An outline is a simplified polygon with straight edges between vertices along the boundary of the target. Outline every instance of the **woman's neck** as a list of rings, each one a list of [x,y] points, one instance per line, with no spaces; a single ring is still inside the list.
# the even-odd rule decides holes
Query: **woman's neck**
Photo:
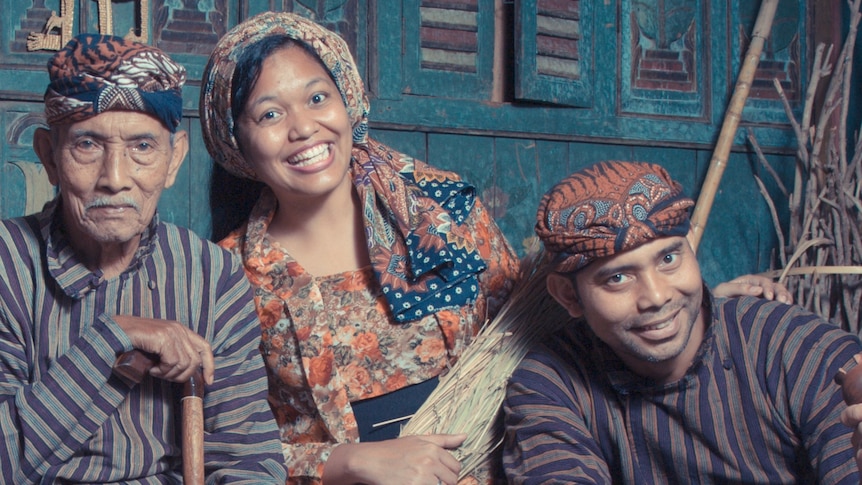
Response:
[[[283,201],[279,198],[279,205],[268,229],[269,237],[279,242],[296,261],[307,271],[313,275],[324,276],[358,269],[370,264],[359,197],[352,185],[340,194],[332,194],[324,201],[306,204],[298,204],[294,201]]]

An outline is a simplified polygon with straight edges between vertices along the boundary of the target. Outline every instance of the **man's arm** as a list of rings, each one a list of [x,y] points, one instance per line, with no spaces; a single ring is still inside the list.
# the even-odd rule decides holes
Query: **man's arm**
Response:
[[[266,372],[259,348],[261,331],[250,287],[237,261],[224,252],[226,268],[214,289],[216,301],[212,312],[214,334],[212,340],[215,368],[213,383],[206,386],[204,399],[205,457],[208,480],[230,483],[285,483],[286,475],[281,444],[272,412],[267,401],[268,387]]]
[[[612,482],[610,471],[598,445],[586,424],[583,411],[558,368],[545,356],[533,353],[527,356],[511,377],[503,406],[505,419],[506,437],[504,452],[504,468],[510,483],[529,485],[534,484],[606,484]]]
[[[49,468],[67,461],[91,438],[125,398],[134,384],[118,378],[111,378],[113,361],[118,351],[131,349],[130,343],[117,326],[106,320],[99,319],[76,340],[67,352],[52,362],[42,364],[50,366],[46,372],[37,368],[32,359],[36,351],[31,342],[31,335],[22,328],[29,318],[24,315],[13,315],[9,306],[0,303],[0,431],[3,435],[0,450],[0,483],[38,483]]]
[[[833,379],[841,368],[851,368],[854,361],[853,355],[862,351],[862,345],[856,336],[838,329],[834,324],[824,321],[797,307],[788,307],[786,316],[774,311],[764,322],[765,330],[762,334],[773,335],[770,346],[780,358],[773,359],[771,351],[764,357],[767,375],[783,374],[783,378],[780,382],[783,387],[770,388],[770,393],[776,393],[781,402],[787,401],[789,408],[789,418],[799,435],[819,484],[859,483],[859,476],[853,459],[854,451],[850,443],[851,433],[841,422],[841,413],[845,408],[840,387]],[[773,332],[768,327],[774,323],[785,328],[785,332]]]

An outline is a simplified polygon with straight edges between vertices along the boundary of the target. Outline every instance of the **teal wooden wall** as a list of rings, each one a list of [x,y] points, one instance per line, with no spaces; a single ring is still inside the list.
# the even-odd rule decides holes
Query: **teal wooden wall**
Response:
[[[159,207],[164,218],[207,235],[210,227],[207,201],[210,160],[201,140],[197,108],[199,80],[213,39],[226,29],[255,13],[269,9],[299,11],[339,32],[348,40],[366,79],[372,106],[371,135],[417,158],[458,173],[476,185],[511,243],[523,255],[530,242],[536,207],[542,193],[570,172],[603,158],[660,162],[697,197],[760,0],[664,0],[526,0],[515,2],[487,0],[302,0],[184,1],[150,0],[150,43],[161,46],[188,68],[190,81],[185,89],[185,127],[191,134],[191,150],[174,187],[165,192]],[[33,130],[41,124],[41,98],[47,77],[43,68],[52,52],[26,50],[27,32],[40,31],[51,10],[61,12],[61,0],[4,0],[0,22],[0,130],[6,135],[0,150],[0,217],[13,217],[37,209],[51,193],[31,148]],[[772,219],[754,180],[755,173],[764,177],[780,212],[785,210],[777,189],[747,150],[742,129],[715,200],[699,251],[705,277],[711,285],[742,273],[768,270],[776,241]],[[786,183],[793,169],[793,142],[782,107],[770,83],[779,77],[798,113],[812,40],[815,2],[782,0],[774,30],[741,124],[753,130]],[[74,32],[98,31],[96,1],[75,0]],[[115,33],[135,26],[135,1],[114,1]]]

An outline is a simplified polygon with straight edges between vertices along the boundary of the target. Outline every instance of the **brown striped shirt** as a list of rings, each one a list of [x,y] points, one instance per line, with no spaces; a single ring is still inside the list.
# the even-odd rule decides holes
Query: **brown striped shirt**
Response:
[[[122,482],[140,484],[179,483],[181,475],[179,386],[147,376],[138,386],[111,373],[116,355],[132,349],[130,341],[110,316],[120,314],[179,321],[188,325],[211,343],[215,358],[215,381],[207,387],[204,401],[205,463],[209,480],[223,480],[230,483],[284,483],[285,473],[277,431],[266,397],[266,376],[259,351],[260,331],[249,286],[238,259],[187,230],[154,220],[145,233],[133,263],[119,276],[105,281],[99,271],[93,273],[78,261],[59,224],[55,201],[39,214],[0,222],[0,432],[0,483]]]
[[[860,484],[850,439],[852,431],[838,421],[844,406],[839,386],[832,381],[839,368],[853,368],[853,355],[861,351],[860,340],[798,307],[745,296],[738,299],[715,299],[712,321],[694,364],[683,379],[670,385],[657,385],[629,371],[607,346],[597,340],[584,325],[574,325],[528,356],[513,375],[504,405],[506,430],[505,467],[511,484],[614,483],[618,484],[721,483],[776,484],[785,483]]]

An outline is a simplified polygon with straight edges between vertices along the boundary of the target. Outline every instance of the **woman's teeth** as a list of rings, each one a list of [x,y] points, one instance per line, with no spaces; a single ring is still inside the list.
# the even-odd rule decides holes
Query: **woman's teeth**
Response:
[[[322,161],[328,157],[330,152],[330,148],[329,144],[322,144],[314,147],[288,159],[288,163],[293,166],[298,166],[300,167],[309,166]]]

